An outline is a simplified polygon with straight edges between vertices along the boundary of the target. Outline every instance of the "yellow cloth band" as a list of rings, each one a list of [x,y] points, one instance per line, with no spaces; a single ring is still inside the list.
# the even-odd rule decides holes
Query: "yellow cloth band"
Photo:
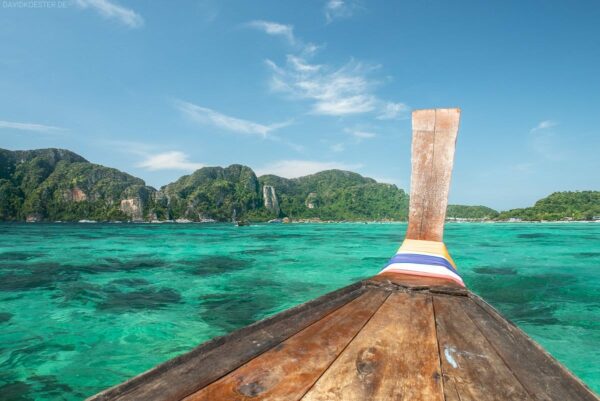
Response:
[[[427,254],[436,255],[445,258],[456,270],[456,265],[455,263],[449,254],[447,248],[443,242],[431,241],[423,240],[405,239],[402,244],[398,251],[398,252],[409,253],[423,253]]]

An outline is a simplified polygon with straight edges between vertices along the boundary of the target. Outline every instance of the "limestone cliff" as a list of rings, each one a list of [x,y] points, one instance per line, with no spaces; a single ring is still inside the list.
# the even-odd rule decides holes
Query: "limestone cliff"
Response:
[[[64,191],[63,196],[66,201],[76,202],[80,202],[85,201],[88,199],[87,194],[80,188],[76,186],[76,187],[73,188],[69,190]]]
[[[308,209],[313,209],[316,207],[317,203],[317,193],[313,192],[309,193],[305,201],[305,204]]]
[[[280,211],[279,203],[276,194],[275,187],[268,185],[263,185],[263,201],[265,208],[273,212],[274,214],[279,215]]]
[[[142,200],[138,197],[133,198],[125,199],[120,201],[120,210],[127,215],[134,221],[139,221],[143,220],[143,209]]]

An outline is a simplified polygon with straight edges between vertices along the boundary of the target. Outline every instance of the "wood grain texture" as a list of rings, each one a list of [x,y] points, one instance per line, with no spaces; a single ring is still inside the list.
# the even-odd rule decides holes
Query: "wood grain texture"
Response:
[[[496,401],[515,400],[524,401],[533,399],[521,384],[467,314],[464,309],[465,304],[472,302],[469,298],[444,296],[440,295],[434,297],[434,306],[437,332],[444,383],[444,393],[447,400],[474,401]]]
[[[476,296],[472,296],[474,301],[465,305],[465,310],[504,361],[528,391],[536,400],[545,401],[551,400],[556,401],[568,400],[573,401],[599,401],[598,397],[578,379],[530,338],[521,330],[509,322],[493,308]]]
[[[94,401],[115,400],[165,401],[180,400],[225,375],[251,359],[280,343],[326,315],[349,302],[365,292],[364,283],[359,282],[280,313],[276,315],[238,330],[226,336],[216,338],[203,344],[189,352],[166,362],[132,379],[89,398]]]
[[[427,289],[433,292],[454,294],[459,295],[467,295],[469,290],[459,285],[452,280],[432,277],[420,276],[405,274],[398,272],[383,272],[369,279],[368,282],[373,283],[389,283],[409,289]]]
[[[301,398],[363,327],[390,294],[380,290],[372,290],[326,316],[272,349],[255,358],[226,376],[185,399],[185,401],[267,400],[271,401],[296,400]]]
[[[415,239],[435,241],[443,241],[443,232],[457,135],[460,116],[460,109],[415,110],[412,115],[413,130],[412,147],[412,163],[411,186],[409,213],[409,221],[406,235],[406,239]]]
[[[304,397],[303,401],[404,400],[443,401],[443,395],[440,366],[435,330],[431,297],[426,295],[396,292],[391,295],[358,335]]]

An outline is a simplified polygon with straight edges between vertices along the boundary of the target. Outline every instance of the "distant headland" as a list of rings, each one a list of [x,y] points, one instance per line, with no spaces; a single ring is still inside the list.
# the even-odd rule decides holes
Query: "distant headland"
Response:
[[[91,163],[81,156],[65,149],[43,149],[23,151],[0,150],[0,221],[182,221],[205,222],[239,220],[264,221],[285,219],[295,221],[406,221],[408,211],[408,195],[404,190],[349,171],[329,170],[298,178],[288,179],[273,175],[257,176],[251,168],[236,164],[226,167],[204,167],[159,189],[147,186],[143,180],[115,169]],[[576,192],[557,192],[539,201],[532,207],[501,212],[482,206],[448,205],[447,216],[448,220],[469,221],[521,221],[600,220],[600,191],[580,191]]]

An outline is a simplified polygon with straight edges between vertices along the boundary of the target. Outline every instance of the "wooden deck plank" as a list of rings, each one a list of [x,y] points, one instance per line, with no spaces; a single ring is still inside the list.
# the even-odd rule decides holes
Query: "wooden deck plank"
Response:
[[[564,400],[577,401],[595,401],[599,399],[584,384],[559,363],[541,347],[533,341],[521,330],[509,322],[494,309],[478,297],[472,296],[474,301],[465,305],[465,310],[504,361],[518,378],[525,388],[539,400],[546,400],[560,401]]]
[[[443,395],[440,366],[431,299],[429,295],[395,292],[390,296],[379,310],[302,400],[307,401],[398,400],[425,400],[430,401],[443,400]]]
[[[266,400],[272,401],[297,400],[301,398],[363,327],[388,296],[390,292],[372,289],[308,327],[272,349],[255,358],[226,376],[186,398],[185,401]]]
[[[437,332],[444,382],[444,391],[447,400],[478,401],[532,400],[531,396],[520,383],[466,313],[463,306],[474,301],[464,297],[455,297],[438,295],[433,298]]]
[[[216,338],[203,344],[189,352],[166,362],[119,385],[108,389],[89,398],[90,401],[120,400],[135,401],[163,401],[180,400],[225,375],[258,355],[280,343],[331,312],[344,305],[367,290],[361,281],[323,296],[236,331],[226,336]]]

